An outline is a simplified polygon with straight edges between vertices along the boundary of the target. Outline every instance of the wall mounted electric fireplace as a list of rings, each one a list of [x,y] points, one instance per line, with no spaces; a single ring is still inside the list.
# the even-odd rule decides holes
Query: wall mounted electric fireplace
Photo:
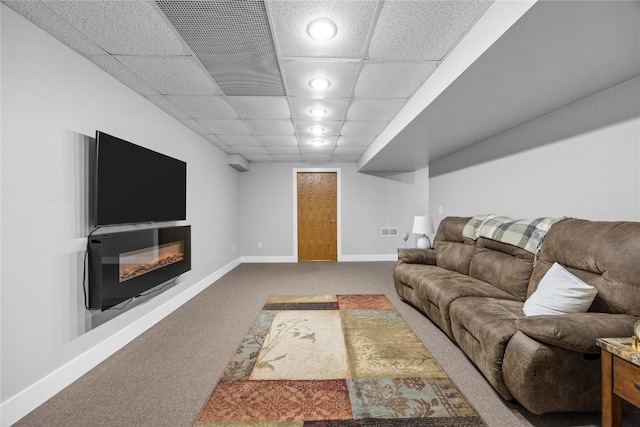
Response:
[[[191,269],[191,255],[190,226],[180,226],[177,227],[154,228],[114,233],[102,234],[91,236],[89,242],[89,308],[105,310],[133,297],[137,296],[154,287],[170,280]]]

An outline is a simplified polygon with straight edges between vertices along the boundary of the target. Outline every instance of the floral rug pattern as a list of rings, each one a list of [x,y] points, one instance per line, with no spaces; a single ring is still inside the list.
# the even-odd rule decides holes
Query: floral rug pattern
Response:
[[[385,295],[316,295],[312,296],[270,296],[257,320],[246,334],[196,421],[193,427],[241,427],[368,426],[388,427],[397,426],[487,426],[481,418],[411,330]]]

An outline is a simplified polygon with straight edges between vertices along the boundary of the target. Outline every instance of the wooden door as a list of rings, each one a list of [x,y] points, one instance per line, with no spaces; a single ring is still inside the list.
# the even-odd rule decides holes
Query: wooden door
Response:
[[[297,220],[298,242],[298,261],[337,261],[337,172],[297,172]]]

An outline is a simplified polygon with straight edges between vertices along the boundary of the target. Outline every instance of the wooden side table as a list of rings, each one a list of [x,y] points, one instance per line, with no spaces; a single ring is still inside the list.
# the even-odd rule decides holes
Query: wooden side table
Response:
[[[631,348],[631,338],[602,338],[597,340],[597,345],[601,348],[602,372],[602,427],[612,426],[617,427],[621,426],[622,406],[622,399],[640,408],[640,351]]]

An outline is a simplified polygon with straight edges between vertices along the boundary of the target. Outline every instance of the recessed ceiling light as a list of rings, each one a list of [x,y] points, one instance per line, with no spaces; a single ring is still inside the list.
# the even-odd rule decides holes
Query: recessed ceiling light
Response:
[[[337,27],[334,22],[327,18],[319,18],[310,22],[307,27],[307,34],[313,39],[319,41],[326,41],[332,39],[337,33]]]
[[[311,140],[311,144],[317,146],[324,145],[325,143],[326,142],[322,139],[313,139],[315,140]]]
[[[330,87],[331,83],[328,79],[324,78],[314,78],[309,81],[309,86],[315,90],[324,90]]]
[[[322,108],[316,107],[311,109],[310,108],[309,113],[313,116],[318,117],[323,116],[327,114],[327,110]]]
[[[325,130],[325,129],[320,126],[314,126],[310,128],[310,130],[313,134],[318,135],[322,134]]]

